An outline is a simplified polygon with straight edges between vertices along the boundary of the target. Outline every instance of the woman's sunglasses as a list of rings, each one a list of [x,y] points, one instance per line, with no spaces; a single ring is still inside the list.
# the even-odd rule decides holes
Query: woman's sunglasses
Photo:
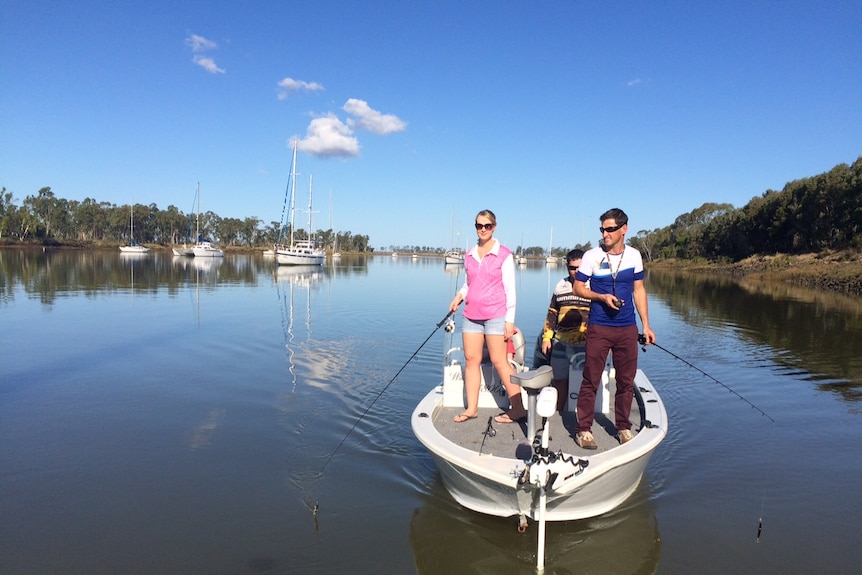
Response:
[[[484,228],[487,232],[488,231],[492,230],[495,226],[495,224],[491,223],[487,223],[483,224],[478,222],[474,224],[477,231],[481,230]]]

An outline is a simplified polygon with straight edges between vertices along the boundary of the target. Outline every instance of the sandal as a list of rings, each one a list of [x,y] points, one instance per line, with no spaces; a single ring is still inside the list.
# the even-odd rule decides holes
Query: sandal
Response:
[[[470,415],[466,413],[461,413],[453,418],[454,423],[462,423],[468,421],[468,420],[477,418],[478,415]]]

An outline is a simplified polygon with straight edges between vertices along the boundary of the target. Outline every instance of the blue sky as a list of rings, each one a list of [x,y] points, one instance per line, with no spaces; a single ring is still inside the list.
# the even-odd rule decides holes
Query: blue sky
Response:
[[[598,240],[598,215],[613,206],[630,214],[630,234],[671,224],[677,216],[712,201],[741,206],[763,192],[857,159],[862,147],[862,1],[700,2],[473,1],[153,2],[0,0],[0,183],[20,201],[47,185],[61,198],[151,204],[191,211],[196,185],[201,182],[202,208],[229,217],[279,221],[289,174],[292,138],[299,138],[298,204],[307,204],[308,176],[314,174],[314,227],[370,235],[372,246],[415,245],[449,247],[454,213],[458,244],[474,241],[473,217],[480,209],[492,209],[498,217],[497,237],[509,246],[548,246],[552,227],[555,247]]]

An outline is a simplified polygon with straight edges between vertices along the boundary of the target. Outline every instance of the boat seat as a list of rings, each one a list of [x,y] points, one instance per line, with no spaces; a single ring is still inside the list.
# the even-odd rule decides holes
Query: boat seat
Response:
[[[511,377],[512,382],[526,389],[533,390],[539,390],[550,385],[553,378],[553,371],[550,366],[546,365],[536,368],[538,369],[513,374]]]

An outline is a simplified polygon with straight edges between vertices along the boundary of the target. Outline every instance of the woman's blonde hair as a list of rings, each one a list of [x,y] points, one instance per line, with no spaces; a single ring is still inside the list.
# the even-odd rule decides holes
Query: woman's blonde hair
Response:
[[[486,209],[479,212],[476,217],[477,219],[480,215],[486,217],[492,221],[490,222],[496,226],[497,223],[495,214],[490,210]]]

